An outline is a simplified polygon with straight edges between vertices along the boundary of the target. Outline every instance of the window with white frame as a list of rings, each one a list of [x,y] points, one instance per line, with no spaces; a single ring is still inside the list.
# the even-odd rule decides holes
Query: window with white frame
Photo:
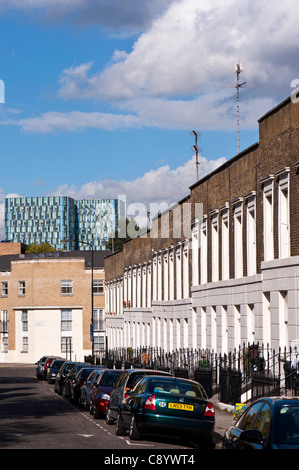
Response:
[[[234,249],[235,271],[235,278],[243,277],[243,203],[242,198],[240,198],[234,202]]]
[[[8,353],[8,338],[7,334],[5,335],[3,335],[2,340],[2,351],[6,353],[7,351]]]
[[[174,250],[172,247],[169,251],[169,300],[174,300]]]
[[[286,291],[279,291],[278,296],[279,296],[278,300],[279,316],[279,331],[280,339],[279,343],[282,350],[289,345],[288,336],[288,292]]]
[[[212,281],[218,281],[219,279],[219,239],[218,218],[218,211],[214,211],[214,212],[211,217],[211,232],[212,254]]]
[[[105,339],[104,335],[94,335],[93,342],[94,346],[94,350],[97,351],[104,350],[105,348]]]
[[[70,353],[72,350],[72,337],[70,336],[61,336],[61,352],[68,353]]]
[[[22,339],[22,352],[28,352],[29,347],[28,344],[29,344],[28,342],[28,338],[27,336],[23,336]]]
[[[169,289],[168,282],[169,275],[168,258],[168,250],[165,250],[163,254],[163,300],[168,300]]]
[[[199,243],[198,222],[197,220],[192,223],[191,227],[192,233],[192,255],[191,253],[192,259],[192,285],[195,286],[199,284]]]
[[[226,205],[221,211],[221,280],[225,280],[229,279],[229,259],[230,261],[229,252],[229,210]]]
[[[256,200],[255,193],[251,193],[251,195],[247,197],[247,212],[246,216],[247,226],[247,269],[247,275],[250,276],[256,274]]]
[[[185,298],[185,299],[189,297],[189,242],[187,241],[186,240],[183,246],[183,298]]]
[[[27,332],[28,330],[28,311],[26,310],[22,310],[21,318],[22,326],[22,330],[23,332]]]
[[[62,309],[61,312],[61,331],[63,332],[68,331],[72,331],[72,310],[70,309]]]
[[[73,293],[73,281],[71,280],[62,280],[60,281],[61,289],[61,295],[72,295]]]
[[[255,316],[254,305],[252,304],[248,304],[247,307],[247,340],[250,344],[254,343],[255,337]]]
[[[200,221],[200,227],[199,225],[200,233],[200,283],[203,284],[207,283],[207,219],[205,215]]]
[[[157,300],[157,261],[157,253],[153,254],[153,259],[152,278],[152,284],[153,292],[152,290],[153,301]]]
[[[97,295],[102,294],[104,294],[104,280],[96,279],[94,279],[93,282],[93,294]]]
[[[18,281],[18,296],[25,296],[25,281]]]
[[[2,310],[1,313],[1,333],[7,333],[8,331],[8,311],[6,310]]]
[[[94,331],[98,330],[103,331],[104,329],[104,309],[99,308],[95,308],[97,309],[94,309],[93,318],[93,325]]]
[[[162,299],[162,254],[163,253],[159,252],[157,260],[157,300],[161,301]]]
[[[175,267],[176,279],[176,299],[181,299],[182,297],[182,248],[181,244],[179,244],[176,249]]]
[[[1,281],[1,296],[3,297],[7,297],[8,295],[8,283],[7,281],[3,281],[2,283]]]
[[[264,244],[264,261],[268,261],[274,259],[274,249],[273,226],[273,179],[275,178],[271,175],[261,181],[263,186],[263,222]]]
[[[285,258],[290,256],[290,232],[289,228],[290,220],[289,197],[289,168],[285,168],[276,174],[278,177],[278,238],[279,258]]]

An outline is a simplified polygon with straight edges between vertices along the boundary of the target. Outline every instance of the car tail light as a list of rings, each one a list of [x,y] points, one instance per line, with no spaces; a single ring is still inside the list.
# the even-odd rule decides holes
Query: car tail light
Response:
[[[150,396],[149,396],[146,401],[144,407],[144,409],[152,410],[156,410],[156,399],[154,395]]]
[[[210,417],[214,417],[215,415],[215,409],[213,404],[209,402],[208,402],[205,409],[204,416]]]

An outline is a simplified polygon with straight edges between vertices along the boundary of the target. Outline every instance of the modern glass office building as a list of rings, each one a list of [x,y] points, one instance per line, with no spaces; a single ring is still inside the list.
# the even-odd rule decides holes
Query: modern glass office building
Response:
[[[96,199],[77,200],[63,196],[51,196],[49,197],[14,197],[5,199],[5,239],[15,242],[21,242],[28,245],[32,243],[39,244],[43,242],[49,242],[55,249],[86,250],[91,249],[91,244],[94,250],[105,250],[108,239],[116,229],[119,210],[119,201],[115,199]],[[67,246],[61,240],[70,240]]]

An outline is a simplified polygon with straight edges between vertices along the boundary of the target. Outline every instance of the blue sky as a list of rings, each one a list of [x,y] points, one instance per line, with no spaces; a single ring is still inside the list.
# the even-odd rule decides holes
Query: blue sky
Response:
[[[240,79],[255,86],[240,90],[240,150],[258,141],[258,119],[292,92],[290,82],[298,77],[298,27],[296,19],[299,7],[294,1],[220,0],[73,0],[0,0],[0,78],[5,82],[5,103],[0,105],[0,237],[3,236],[3,201],[7,195],[68,195],[79,198],[106,198],[126,194],[128,200],[134,202],[174,202],[188,194],[188,188],[197,179],[190,130],[195,129],[200,133],[200,177],[236,154],[236,97],[234,64],[240,61],[245,66]]]

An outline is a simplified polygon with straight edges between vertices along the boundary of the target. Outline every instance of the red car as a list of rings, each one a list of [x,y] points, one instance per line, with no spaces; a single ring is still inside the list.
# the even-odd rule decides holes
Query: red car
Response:
[[[105,369],[98,377],[96,382],[93,387],[90,398],[90,414],[95,416],[94,418],[104,417],[106,415],[111,393],[117,382],[123,370],[111,369]]]

